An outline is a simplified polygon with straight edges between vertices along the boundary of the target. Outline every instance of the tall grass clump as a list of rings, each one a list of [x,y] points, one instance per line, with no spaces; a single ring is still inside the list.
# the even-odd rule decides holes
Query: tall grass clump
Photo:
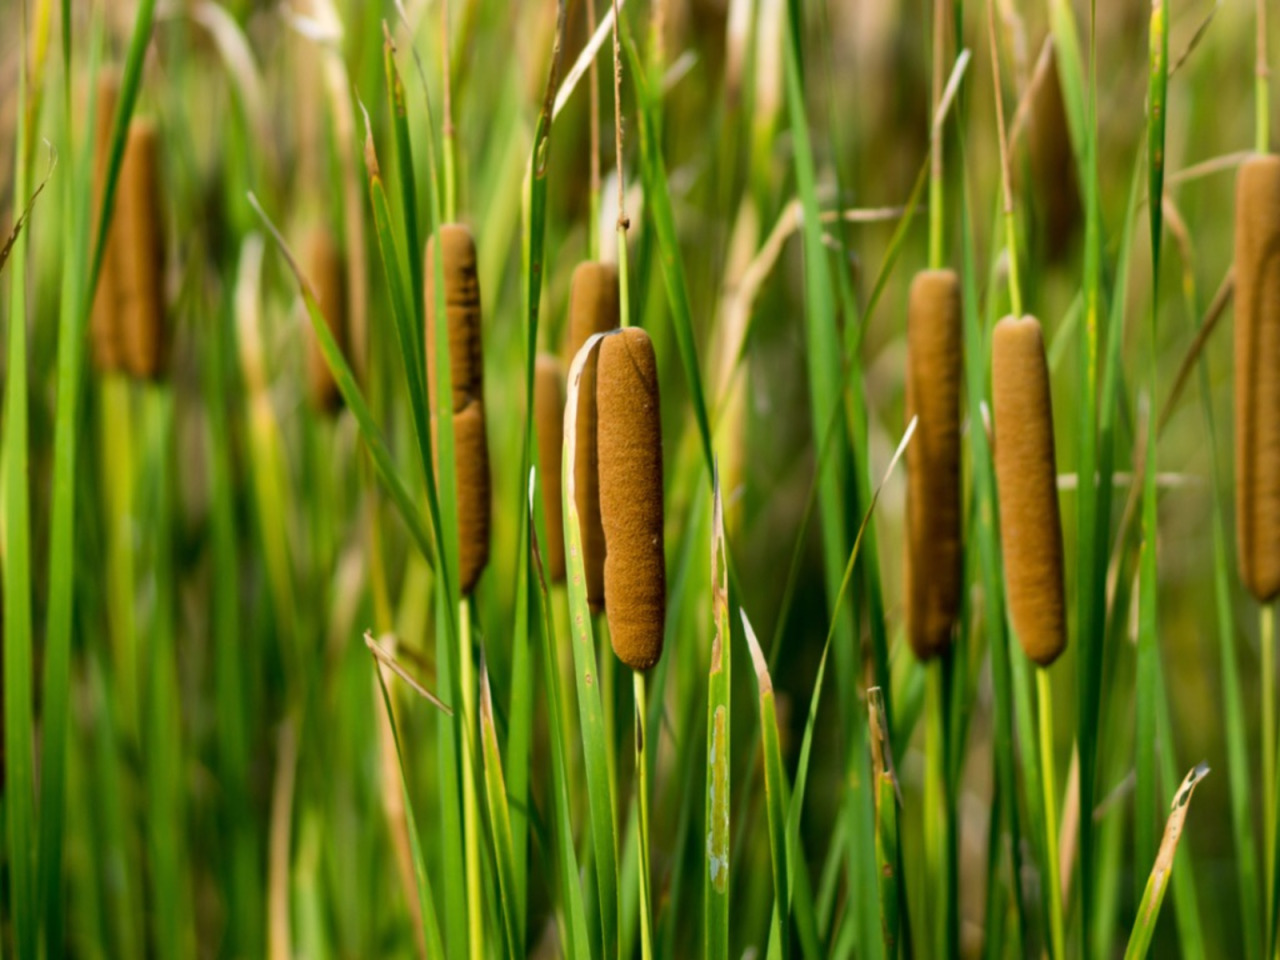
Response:
[[[6,338],[0,508],[4,671],[0,954],[30,960],[104,956],[774,958],[1272,956],[1280,931],[1274,599],[1279,596],[1280,169],[1271,153],[1268,4],[930,3],[775,0],[447,0],[441,3],[89,4],[35,0],[0,6],[0,325]]]

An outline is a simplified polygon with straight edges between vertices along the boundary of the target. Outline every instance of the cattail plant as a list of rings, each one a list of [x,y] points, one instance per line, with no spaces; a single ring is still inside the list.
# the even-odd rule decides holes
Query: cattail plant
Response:
[[[1243,163],[1238,174],[1235,231],[1235,370],[1236,480],[1238,559],[1243,584],[1261,602],[1271,602],[1280,592],[1280,372],[1280,243],[1280,156],[1258,155]]]
[[[153,122],[139,118],[130,124],[120,175],[115,223],[122,358],[124,367],[131,376],[144,380],[156,380],[164,372],[167,341],[164,318],[164,248],[159,189],[159,134]]]
[[[534,406],[538,447],[538,461],[546,530],[546,539],[543,546],[547,577],[552,582],[564,581],[566,572],[563,527],[562,478],[560,466],[563,452],[563,421],[565,401],[564,378],[560,361],[555,355],[543,353],[537,356],[535,371]]]
[[[1058,261],[1068,252],[1071,240],[1079,224],[1081,210],[1075,163],[1058,69],[1056,47],[1050,43],[1043,64],[1037,66],[1038,82],[1031,105],[1028,134],[1031,181],[1035,196],[1037,211],[1042,219],[1046,254],[1053,261]]]
[[[1001,530],[1010,618],[1027,657],[1042,667],[1051,664],[1067,646],[1063,570],[1063,550],[1056,482],[1056,464],[1049,378],[1040,324],[1034,317],[1009,317],[997,323],[993,338],[993,394],[995,425],[995,457]]]
[[[908,639],[916,656],[922,661],[938,655],[947,648],[961,601],[962,579],[960,461],[960,393],[962,385],[962,336],[959,281],[953,270],[926,270],[916,275],[910,290],[908,312],[908,352],[906,390],[907,419],[918,416],[915,440],[907,449],[908,477],[907,522],[908,534],[906,608]]]
[[[470,231],[460,224],[446,224],[427,243],[425,281],[427,363],[430,398],[435,416],[447,414],[453,416],[459,545],[459,582],[462,595],[472,592],[488,560],[490,516],[490,480],[483,405],[480,296],[475,247]],[[434,252],[441,248],[452,398],[450,411],[436,410],[435,301]]]
[[[323,225],[315,225],[307,235],[305,250],[308,276],[316,293],[318,304],[339,348],[347,352],[347,335],[344,264],[341,252],[331,232]],[[306,323],[308,397],[313,408],[321,413],[333,414],[341,409],[343,401],[340,391],[320,348],[314,330]]]
[[[606,544],[602,525],[598,473],[596,385],[597,367],[596,362],[589,362],[583,372],[577,427],[577,458],[575,462],[575,486],[577,505],[581,524],[587,597],[592,610],[597,612],[605,606],[604,572]],[[620,308],[618,270],[611,264],[589,261],[578,265],[573,274],[570,297],[567,354],[572,358],[592,335],[609,331],[619,326]]]
[[[628,328],[601,341],[598,360],[596,394],[597,400],[600,509],[606,548],[604,568],[605,605],[614,652],[623,663],[639,672],[654,666],[662,654],[666,596],[664,554],[662,440],[656,359],[649,336],[641,328]]]
[[[122,365],[122,346],[120,342],[120,297],[117,260],[117,231],[114,221],[107,231],[100,272],[94,296],[90,326],[94,367],[103,374],[118,372]],[[111,130],[119,95],[119,74],[108,68],[99,74],[96,93],[93,178],[94,206],[99,220],[107,214],[103,206],[111,142]]]

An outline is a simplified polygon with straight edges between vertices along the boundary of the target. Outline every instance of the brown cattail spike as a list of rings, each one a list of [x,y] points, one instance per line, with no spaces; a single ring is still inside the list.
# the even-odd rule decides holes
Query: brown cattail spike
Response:
[[[467,227],[447,223],[428,241],[425,263],[426,332],[429,398],[435,420],[444,415],[453,417],[457,515],[459,536],[459,587],[464,596],[473,590],[488,560],[490,516],[490,479],[482,391],[481,308],[474,242]],[[435,336],[435,250],[441,248],[453,408],[437,410]]]
[[[962,580],[960,463],[960,401],[962,378],[962,337],[959,282],[955,273],[947,269],[919,272],[911,286],[908,311],[907,416],[919,417],[914,439],[907,449],[908,485],[907,637],[915,654],[921,661],[938,655],[947,647],[960,605]]]
[[[139,119],[130,124],[119,181],[116,231],[121,306],[123,358],[125,369],[137,379],[156,379],[164,373],[167,346],[164,319],[164,249],[159,189],[159,140],[157,128],[149,120]]]
[[[426,348],[430,403],[436,405],[434,324],[436,310],[434,250],[443,249],[444,298],[448,327],[453,412],[460,412],[470,399],[482,397],[481,303],[474,241],[468,228],[459,224],[446,224],[428,241],[425,263],[425,299],[427,322]]]
[[[1062,538],[1056,482],[1056,467],[1050,385],[1040,324],[1032,317],[1006,317],[996,326],[993,339],[993,392],[995,427],[995,454],[1001,529],[1010,616],[1026,656],[1041,666],[1049,666],[1066,647],[1066,632]]]
[[[465,596],[472,592],[488,560],[490,517],[490,478],[483,403],[474,399],[461,411],[453,415],[457,492],[457,513],[459,537],[459,576],[460,592]]]
[[[598,612],[605,604],[604,577],[605,541],[601,519],[598,478],[596,388],[596,363],[588,362],[582,373],[577,425],[575,472],[575,497],[581,527],[587,599],[592,610]],[[577,265],[571,283],[567,347],[570,361],[592,335],[618,328],[620,315],[618,272],[614,265],[588,261]]]
[[[345,275],[341,253],[331,233],[324,226],[316,226],[307,235],[306,248],[307,277],[311,283],[327,325],[340,349],[346,353],[346,326]],[[308,394],[313,409],[326,414],[333,414],[342,408],[343,398],[320,348],[319,341],[308,319],[305,325],[308,345]]]
[[[542,546],[547,578],[552,582],[564,581],[566,572],[565,563],[561,464],[563,451],[565,391],[564,380],[559,359],[551,354],[538,354],[536,363],[534,399],[539,461],[539,472],[547,538]]]
[[[117,230],[113,222],[108,228],[92,310],[91,329],[93,360],[96,369],[104,374],[121,370],[123,347],[121,343],[119,282],[117,260]],[[111,133],[119,92],[119,74],[112,70],[105,70],[98,76],[96,97],[93,183],[95,212],[94,237],[104,214],[103,205],[110,156]]]
[[[606,544],[604,579],[606,606],[613,648],[618,658],[634,670],[648,670],[662,654],[665,608],[662,441],[656,360],[649,336],[640,328],[629,328],[600,341],[597,382],[600,505]]]
[[[1058,72],[1056,48],[1051,46],[1047,64],[1033,98],[1028,132],[1032,180],[1035,190],[1036,206],[1043,220],[1046,252],[1051,260],[1059,261],[1067,254],[1080,219],[1080,205],[1075,158],[1071,144],[1063,94]]]
[[[1235,378],[1237,537],[1241,580],[1259,602],[1271,602],[1280,592],[1280,156],[1253,156],[1242,165],[1238,173],[1235,239]]]

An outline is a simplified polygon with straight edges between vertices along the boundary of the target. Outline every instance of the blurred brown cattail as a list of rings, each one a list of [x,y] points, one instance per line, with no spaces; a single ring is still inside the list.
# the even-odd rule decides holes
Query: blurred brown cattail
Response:
[[[1076,166],[1056,60],[1056,47],[1050,47],[1047,64],[1033,98],[1028,129],[1031,177],[1035,192],[1036,206],[1043,223],[1045,251],[1051,260],[1058,261],[1067,253],[1080,220],[1081,208],[1076,177]]]
[[[155,125],[147,119],[136,119],[130,124],[117,193],[116,233],[124,368],[135,378],[153,380],[163,375],[166,363],[167,340],[164,316],[164,248],[159,188],[159,137]]]
[[[425,260],[426,329],[429,399],[436,420],[443,415],[453,416],[456,489],[459,538],[459,582],[462,595],[472,592],[488,560],[490,516],[490,480],[485,429],[482,387],[481,308],[474,242],[469,230],[460,224],[446,224],[428,242]],[[434,253],[438,242],[441,249],[452,396],[452,410],[437,410],[436,386]]]
[[[908,482],[907,516],[908,542],[906,605],[908,638],[915,655],[922,661],[942,653],[950,642],[952,626],[959,612],[962,584],[960,457],[960,398],[962,382],[962,338],[959,283],[956,274],[948,269],[919,272],[911,285],[908,310],[907,417],[919,417],[914,440],[907,448]]]
[[[1280,156],[1253,156],[1241,166],[1237,181],[1235,241],[1235,387],[1237,532],[1241,581],[1260,602],[1269,602],[1280,593]]]
[[[993,392],[995,427],[995,454],[1001,530],[1010,615],[1019,640],[1027,656],[1041,666],[1049,666],[1067,645],[1063,571],[1063,551],[1057,489],[1051,394],[1041,328],[1035,317],[1009,317],[997,323],[993,338]]]
[[[602,524],[598,479],[596,387],[597,364],[590,361],[583,370],[577,424],[575,471],[575,494],[582,536],[587,599],[592,610],[598,612],[605,604],[604,576],[605,542]],[[567,349],[570,361],[592,335],[616,329],[620,317],[618,272],[612,264],[588,261],[579,264],[574,273],[571,284]]]
[[[663,461],[658,379],[653,346],[647,334],[639,328],[629,328],[601,340],[598,359],[597,384],[600,505],[606,544],[604,580],[609,627],[615,655],[633,670],[648,670],[662,654],[666,599],[663,514]]]
[[[534,399],[539,461],[539,471],[546,528],[546,540],[543,546],[547,577],[550,582],[564,581],[566,572],[564,540],[562,486],[563,423],[565,400],[565,386],[560,361],[556,356],[543,353],[538,355],[536,363]]]
[[[482,397],[481,303],[474,241],[468,228],[459,224],[446,224],[428,240],[425,264],[425,294],[427,321],[427,366],[431,405],[436,404],[434,322],[436,309],[434,251],[439,244],[443,249],[444,302],[447,316],[453,413],[460,412],[470,399]]]
[[[120,305],[116,233],[114,219],[108,228],[97,286],[95,291],[90,325],[94,366],[101,373],[119,372],[123,362],[120,323]],[[103,204],[110,157],[111,131],[119,93],[119,74],[113,70],[105,68],[98,76],[96,100],[93,180],[94,206],[97,218],[94,223],[94,238],[104,213]]]
[[[330,231],[325,226],[315,225],[308,234],[306,240],[306,274],[311,283],[328,327],[341,351],[347,353],[345,282],[345,275],[342,255]],[[320,348],[319,342],[308,318],[305,322],[307,344],[308,394],[312,407],[319,412],[333,414],[342,408],[342,395]]]

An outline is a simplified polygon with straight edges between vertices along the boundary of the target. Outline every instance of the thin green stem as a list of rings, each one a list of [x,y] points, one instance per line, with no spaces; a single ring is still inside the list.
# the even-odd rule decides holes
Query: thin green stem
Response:
[[[648,775],[646,757],[647,735],[646,724],[647,704],[645,674],[636,670],[633,674],[634,682],[636,736],[635,770],[639,817],[639,899],[642,960],[652,960],[652,921],[650,891],[650,877]]]
[[[955,655],[949,651],[926,667],[926,732],[928,740],[926,778],[925,840],[929,858],[930,886],[935,892],[941,911],[931,919],[935,932],[934,949],[938,957],[957,957],[959,952],[958,929],[958,890],[956,886],[955,831],[956,827],[951,778],[951,674],[947,660]]]
[[[457,211],[456,160],[456,141],[453,120],[451,89],[452,85],[449,36],[449,0],[443,0],[441,7],[441,39],[443,84],[442,125],[444,194],[443,199],[443,221],[450,224],[456,220]]]
[[[459,680],[462,691],[463,707],[461,721],[464,726],[463,746],[461,759],[464,805],[463,815],[465,872],[466,876],[469,954],[472,960],[485,960],[484,927],[479,840],[479,807],[473,767],[472,752],[466,745],[474,726],[476,711],[475,676],[471,653],[471,628],[470,605],[466,597],[459,602]]]
[[[1065,932],[1059,875],[1058,833],[1055,765],[1053,756],[1053,721],[1052,690],[1048,669],[1036,668],[1036,673],[1040,762],[1045,820],[1046,872],[1043,882],[1047,884],[1052,955],[1057,960],[1065,957]]]
[[[1257,0],[1256,9],[1257,18],[1256,29],[1257,57],[1255,71],[1255,150],[1262,155],[1269,152],[1269,72],[1267,50],[1267,25],[1266,8],[1267,0]]]
[[[1275,662],[1275,610],[1273,605],[1265,604],[1260,607],[1262,715],[1262,763],[1265,854],[1270,857],[1274,846],[1276,831],[1275,790],[1275,697],[1274,686]],[[1271,903],[1276,881],[1276,865],[1273,859],[1267,872],[1267,904]]]
[[[619,307],[620,327],[625,328],[632,324],[629,298],[629,290],[627,240],[627,227],[624,216],[620,215],[618,226],[618,243]]]
[[[988,0],[988,29],[993,71],[993,78],[1000,159],[1005,240],[1008,268],[1008,285],[1013,316],[1022,316],[1023,312],[1018,266],[1018,252],[1008,142],[1004,117],[999,53],[996,35],[993,2]]]
[[[929,267],[936,270],[943,266],[944,176],[944,152],[943,124],[938,121],[937,113],[941,102],[943,83],[943,61],[945,42],[946,0],[935,0],[933,22],[932,106],[929,118],[930,136],[929,227]]]

